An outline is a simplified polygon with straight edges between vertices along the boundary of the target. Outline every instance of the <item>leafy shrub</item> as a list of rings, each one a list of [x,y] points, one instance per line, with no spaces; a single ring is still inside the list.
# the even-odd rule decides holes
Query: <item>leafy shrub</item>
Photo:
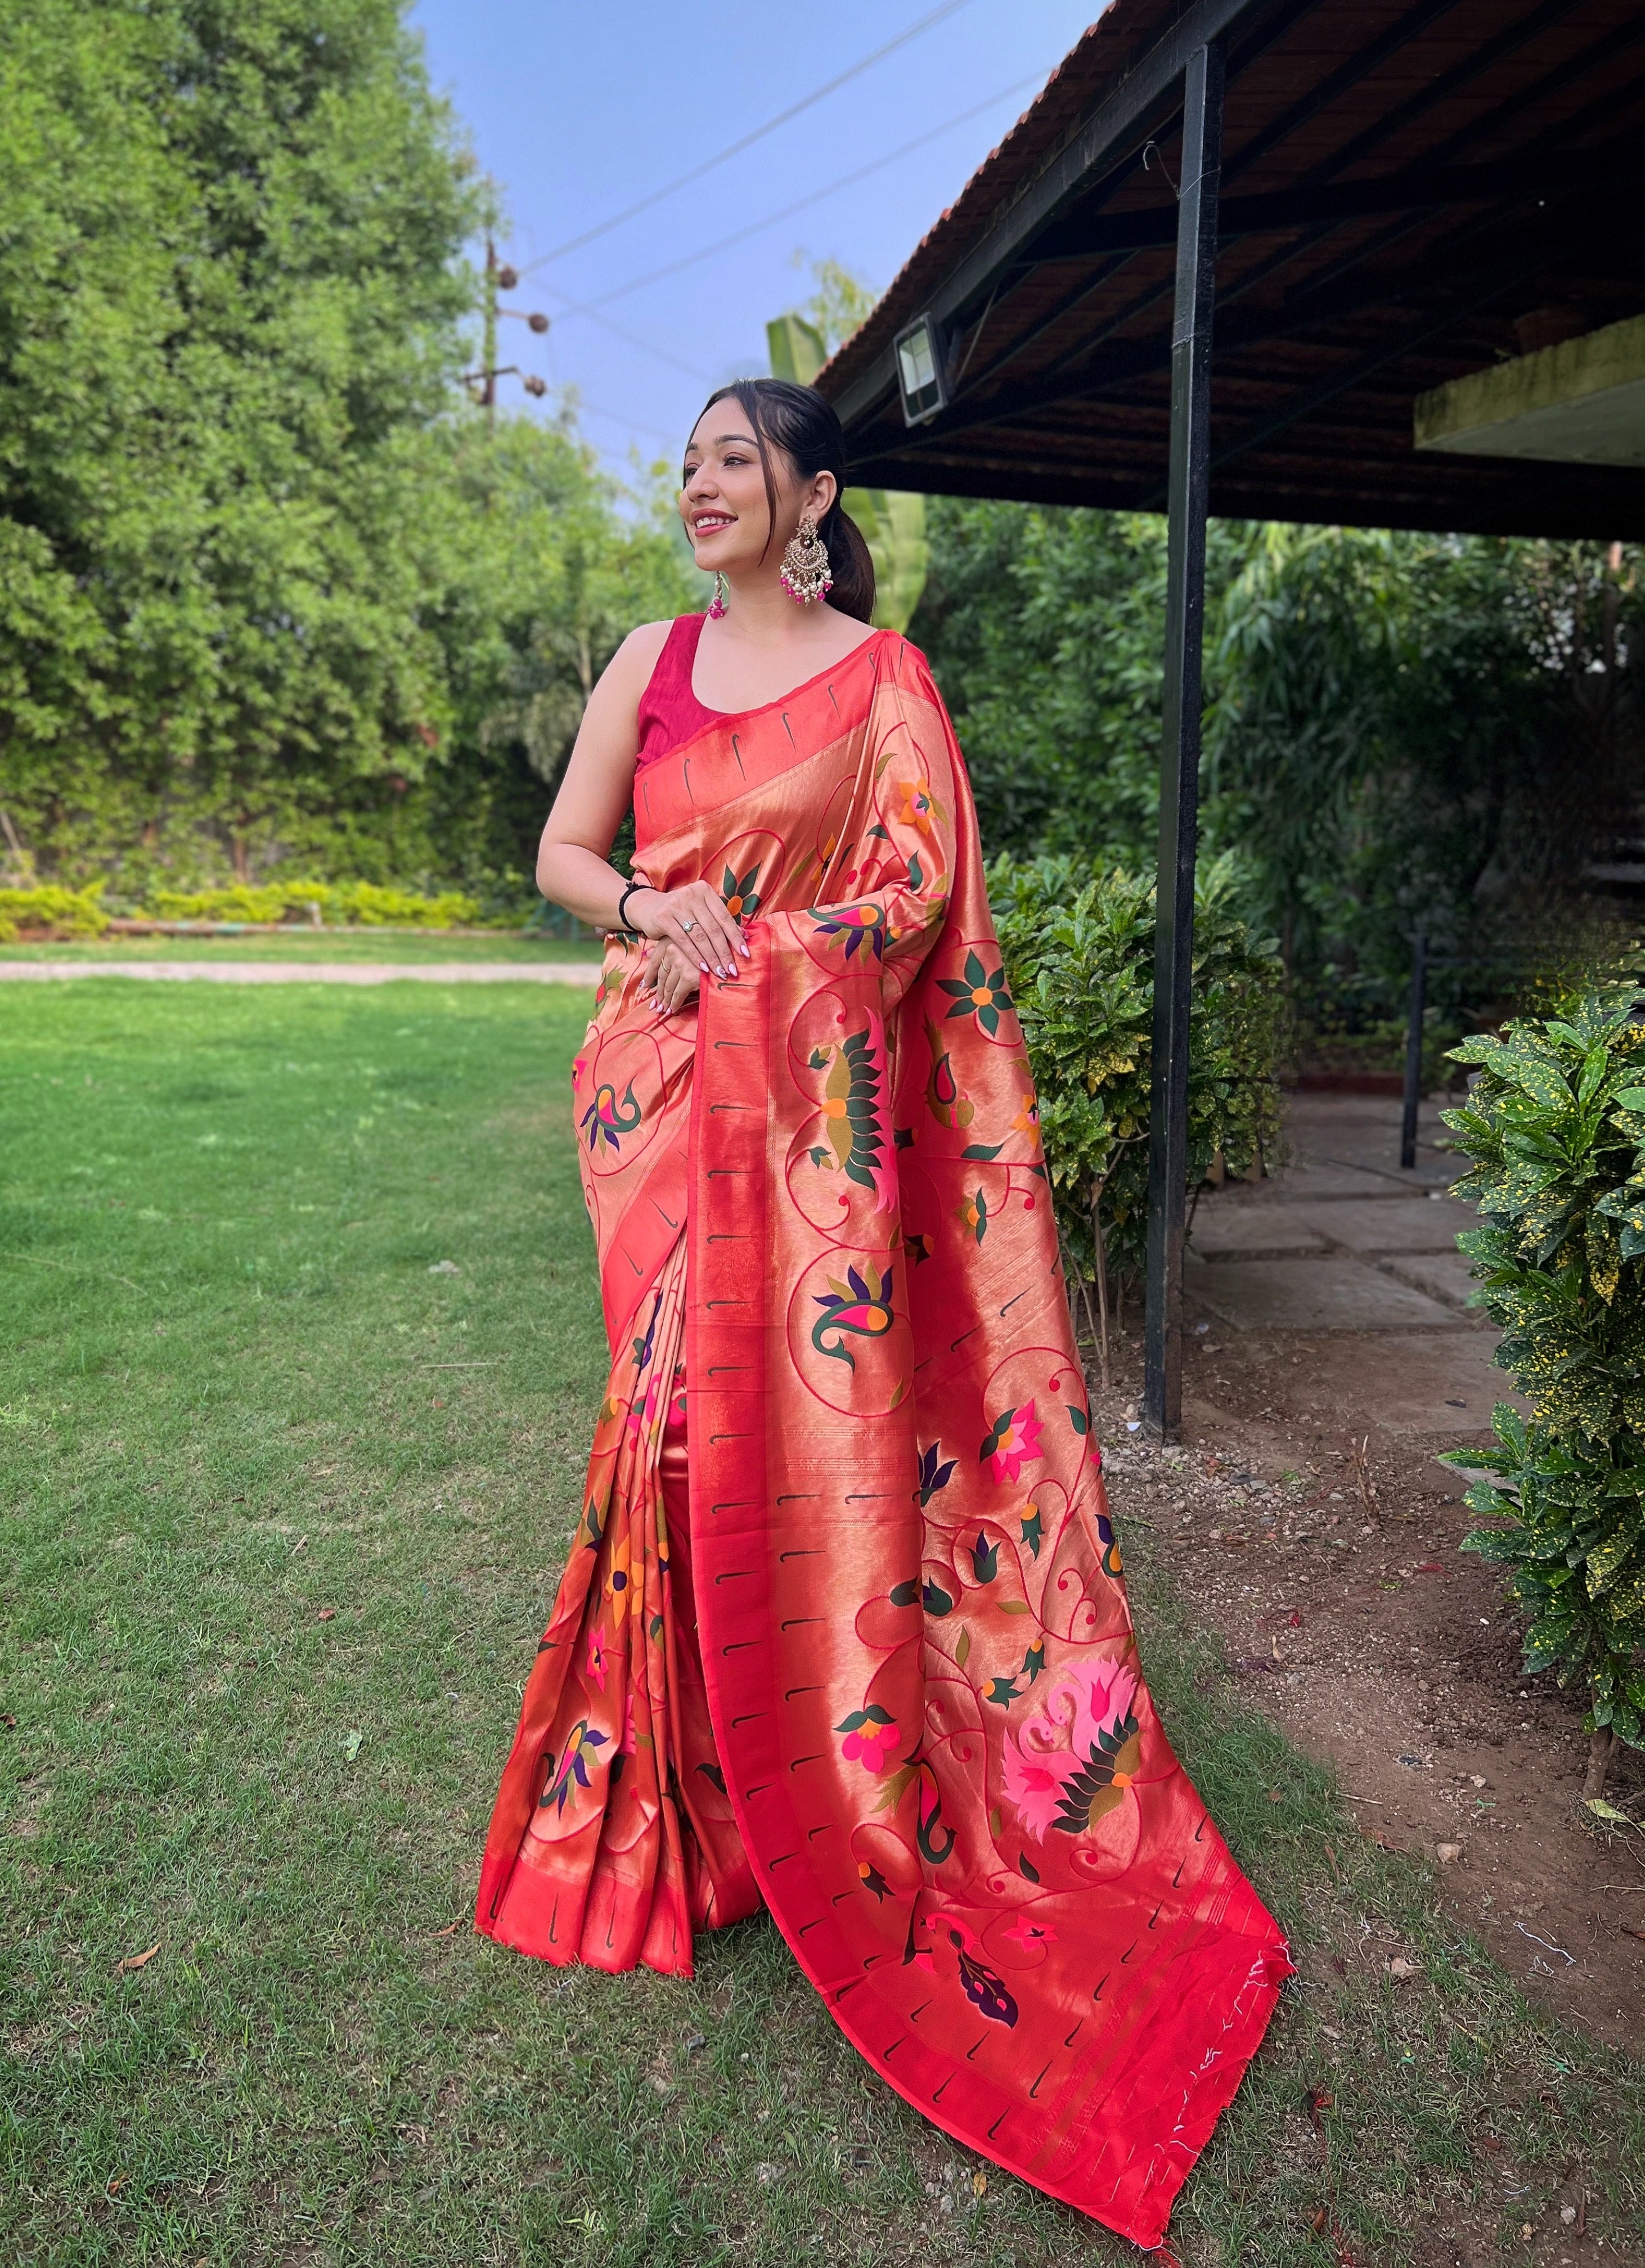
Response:
[[[1466,1105],[1444,1116],[1472,1167],[1456,1189],[1479,1207],[1486,1224],[1458,1239],[1483,1286],[1478,1299],[1504,1334],[1495,1359],[1534,1406],[1529,1423],[1505,1403],[1495,1410],[1496,1448],[1452,1450],[1445,1462],[1478,1476],[1466,1498],[1472,1509],[1509,1523],[1471,1534],[1465,1546],[1510,1570],[1509,1592],[1532,1616],[1523,1640],[1527,1672],[1553,1671],[1560,1686],[1584,1690],[1596,1746],[1588,1793],[1598,1794],[1611,1735],[1645,1747],[1645,1026],[1634,1020],[1645,996],[1633,984],[1589,989],[1555,1014],[1512,1020],[1501,1037],[1469,1040],[1453,1056],[1479,1070]]]
[[[331,896],[334,917],[360,925],[404,925],[444,928],[472,924],[478,919],[481,909],[478,900],[461,892],[446,891],[430,896],[360,881],[338,887]]]
[[[1002,856],[988,872],[1009,988],[1019,1011],[1039,1096],[1041,1130],[1064,1248],[1077,1271],[1095,1283],[1104,1344],[1108,1276],[1139,1274],[1145,1256],[1155,916],[1154,883],[1121,872],[1093,873],[1089,862],[1059,856],[1020,862]],[[1284,1020],[1283,970],[1272,940],[1251,934],[1237,911],[1236,868],[1228,857],[1203,864],[1197,886],[1190,1049],[1189,1186],[1204,1181],[1219,1158],[1228,1169],[1243,1172],[1275,1145],[1280,1116],[1274,1072]]]
[[[481,913],[477,900],[458,892],[446,892],[431,896],[361,881],[336,885],[300,879],[295,881],[206,889],[193,892],[154,891],[148,911],[159,919],[273,923],[309,918],[311,907],[318,906],[323,921],[363,925],[446,927],[473,923]]]
[[[99,882],[79,892],[48,886],[0,889],[0,942],[13,942],[21,929],[43,930],[58,938],[97,937],[107,926],[108,917],[99,902],[102,885]]]

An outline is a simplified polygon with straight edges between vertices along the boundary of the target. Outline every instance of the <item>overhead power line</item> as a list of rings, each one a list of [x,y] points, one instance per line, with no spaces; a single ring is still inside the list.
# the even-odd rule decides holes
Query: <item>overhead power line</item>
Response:
[[[592,416],[623,427],[633,433],[643,434],[665,444],[669,452],[677,450],[680,441],[679,432],[664,432],[661,429],[589,401],[579,394],[572,407],[573,416]],[[574,394],[577,391],[574,387],[570,389]]]
[[[700,249],[602,294],[583,305],[577,312],[588,313],[731,248],[765,230],[808,210],[830,195],[852,186],[930,143],[1029,86],[1042,84],[1047,73],[1040,72],[1025,77],[888,153],[822,188],[812,189],[794,202]]]
[[[584,315],[628,344],[706,384],[713,383],[709,374],[618,325],[593,307],[572,300],[555,286],[542,286],[558,301],[567,316]]]
[[[520,273],[528,274],[580,248],[621,225],[747,149],[800,114],[963,7],[970,0],[945,0],[901,33],[792,106],[677,178],[650,193],[620,212],[530,262]]]

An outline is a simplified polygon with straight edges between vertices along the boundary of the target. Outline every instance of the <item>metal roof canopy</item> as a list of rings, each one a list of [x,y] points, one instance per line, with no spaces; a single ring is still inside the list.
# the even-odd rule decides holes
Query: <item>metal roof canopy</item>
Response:
[[[1169,542],[1154,998],[1144,1414],[1151,1432],[1169,1439],[1180,1429],[1189,1007],[1200,718],[1206,514],[1459,531],[1613,538],[1645,529],[1645,468],[1414,451],[1415,398],[1554,337],[1635,316],[1645,305],[1645,238],[1633,210],[1645,170],[1645,8],[1632,0],[1115,0],[817,380],[842,416],[852,477],[886,487],[1036,502],[1169,510]],[[905,418],[895,343],[923,318],[940,381]]]
[[[1516,321],[1554,306],[1588,330],[1645,310],[1645,11],[1634,0],[1116,0],[911,257],[871,316],[818,380],[841,411],[853,478],[929,492],[1147,509],[1164,507],[1184,70],[1196,48],[1220,42],[1227,69],[1218,243],[1210,510],[1225,516],[1604,539],[1645,534],[1645,470],[1416,454],[1411,426],[1417,395],[1549,340],[1516,334]],[[950,376],[950,406],[924,426],[905,427],[890,342],[926,310],[937,319]]]

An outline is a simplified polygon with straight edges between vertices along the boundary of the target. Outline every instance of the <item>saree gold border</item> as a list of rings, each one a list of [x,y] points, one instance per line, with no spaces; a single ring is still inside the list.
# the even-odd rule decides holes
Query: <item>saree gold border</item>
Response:
[[[776,1321],[766,1316],[770,1112],[722,1091],[718,1060],[724,1050],[771,1063],[775,974],[770,938],[759,939],[750,975],[704,998],[693,1123],[694,1189],[688,1285],[688,1366],[693,1383],[691,1515],[703,1661],[717,1746],[745,1845],[778,1927],[845,2036],[896,2092],[946,2132],[1090,2213],[1090,2177],[1064,2185],[1046,2177],[1046,2118],[1019,2088],[1003,2088],[975,2066],[926,2043],[910,2016],[923,1977],[904,1966],[901,1921],[894,1934],[861,1912],[861,1890],[848,1853],[813,1837],[793,1798],[795,1758],[784,1737],[781,1608],[777,1594],[784,1554],[800,1545],[800,1531],[785,1519],[784,1496],[810,1495],[802,1484],[815,1474],[786,1472],[784,1446],[767,1428],[768,1362],[786,1359]],[[1096,2116],[1101,2097],[1086,2104],[1081,2130]],[[1051,2155],[1066,2154],[1060,2134]]]
[[[727,716],[636,773],[637,857],[642,858],[677,832],[734,805],[739,796],[766,785],[798,764],[827,755],[843,738],[867,730],[880,682],[896,671],[904,643],[889,631],[880,631],[859,646],[833,671],[778,703],[742,714]],[[871,674],[867,688],[859,682],[865,670]]]
[[[745,1845],[780,1931],[846,2035],[896,2092],[937,2124],[1044,2188],[1143,2242],[1163,2233],[1173,2198],[1259,2040],[1279,1989],[1271,1926],[1182,1775],[1154,1828],[1169,1840],[1169,1815],[1221,1893],[1178,1909],[1116,1995],[1100,2039],[1066,2072],[1056,2096],[1036,2105],[1026,2071],[1004,2084],[914,2035],[922,1982],[883,1931],[884,1911],[865,1912],[841,1832],[807,1826],[795,1795],[796,1743],[785,1737],[785,1691],[800,1642],[783,1636],[792,1581],[783,1565],[801,1540],[784,1500],[815,1494],[816,1468],[790,1472],[797,1445],[770,1428],[774,1365],[788,1359],[779,1316],[766,1311],[776,1268],[771,1161],[786,1143],[778,1093],[790,1002],[783,979],[794,942],[781,917],[752,932],[756,961],[736,985],[710,988],[703,998],[693,1095],[689,1359],[692,1384],[692,1523],[704,1664],[718,1747]],[[853,1436],[867,1468],[885,1458],[867,1425]],[[896,699],[928,708],[924,690],[891,672]],[[883,1014],[892,1009],[891,984],[880,978],[861,990]],[[1184,2031],[1204,2043],[1198,2069],[1184,2073]],[[1229,1926],[1228,1874],[1243,1912]],[[974,825],[965,847],[976,863]]]

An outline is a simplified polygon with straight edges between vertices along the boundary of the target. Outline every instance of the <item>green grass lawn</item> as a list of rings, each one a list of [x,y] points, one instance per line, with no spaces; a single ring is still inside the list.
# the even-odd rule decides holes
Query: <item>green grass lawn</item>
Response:
[[[712,2268],[723,2264],[1107,2263],[1137,2256],[1012,2180],[988,2173],[899,2103],[843,2043],[763,1918],[704,1943],[695,1984],[548,1970],[473,1936],[467,1919],[494,1783],[569,1533],[605,1363],[591,1247],[577,1186],[565,1079],[590,996],[536,989],[239,991],[91,983],[0,990],[0,2260],[34,2263],[373,2264],[373,2268]],[[1137,1529],[1143,1644],[1168,1722],[1236,1847],[1295,1937],[1303,1974],[1179,2208],[1174,2241],[1188,2268],[1433,2263],[1634,2257],[1644,2223],[1639,2069],[1540,2020],[1440,1912],[1430,1877],[1363,1840],[1317,1770],[1240,1705],[1203,1641],[1183,1629]],[[1587,2239],[1574,2244],[1558,2207],[1585,2195]]]
[[[319,931],[295,929],[283,934],[261,933],[235,938],[151,936],[0,945],[0,961],[63,961],[116,963],[165,959],[218,961],[269,960],[329,962],[601,961],[603,940],[527,937],[511,932],[484,933],[391,931],[366,929]]]

